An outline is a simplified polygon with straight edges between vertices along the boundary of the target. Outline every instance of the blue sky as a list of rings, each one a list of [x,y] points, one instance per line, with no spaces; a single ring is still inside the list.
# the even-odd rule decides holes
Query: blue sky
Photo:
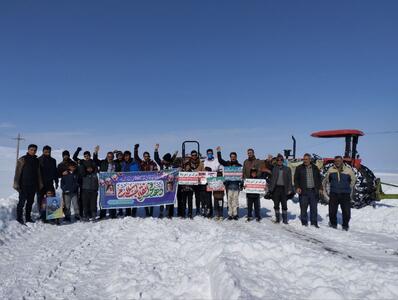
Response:
[[[294,134],[298,140],[299,154],[307,151],[327,155],[340,154],[343,150],[343,140],[327,141],[310,138],[310,132],[324,129],[357,128],[369,133],[398,130],[398,1],[7,1],[0,2],[0,97],[2,105],[0,113],[0,145],[11,146],[15,142],[9,139],[20,131],[26,138],[26,143],[50,144],[57,148],[73,149],[79,145],[89,149],[99,143],[104,149],[129,148],[137,142],[150,151],[157,141],[165,152],[179,149],[183,139],[199,139],[204,148],[222,145],[226,151],[237,150],[242,158],[246,147],[255,147],[259,157],[290,147],[290,135]],[[360,141],[359,149],[367,164],[377,169],[398,169],[397,134],[370,134]]]

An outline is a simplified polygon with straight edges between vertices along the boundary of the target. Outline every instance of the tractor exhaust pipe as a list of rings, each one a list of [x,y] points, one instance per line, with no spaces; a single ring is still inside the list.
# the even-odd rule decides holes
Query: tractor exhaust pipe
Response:
[[[293,146],[293,159],[296,159],[296,140],[294,136],[292,134]]]

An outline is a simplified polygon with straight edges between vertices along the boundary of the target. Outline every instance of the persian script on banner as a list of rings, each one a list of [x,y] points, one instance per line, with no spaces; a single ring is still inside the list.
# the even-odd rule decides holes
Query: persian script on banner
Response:
[[[238,181],[242,180],[242,167],[236,167],[232,166],[230,167],[224,167],[223,176],[224,174],[225,181]]]
[[[207,179],[207,186],[206,190],[209,192],[214,191],[223,191],[225,190],[224,181],[224,177],[211,177]]]
[[[62,199],[59,197],[47,197],[46,200],[46,219],[49,220],[63,218],[64,216],[63,210]]]
[[[178,169],[156,172],[138,172],[100,173],[100,206],[104,209],[117,208],[140,207],[165,205],[174,203],[177,187]]]
[[[208,183],[208,179],[211,178],[215,177],[217,176],[217,172],[201,171],[197,173],[199,173],[199,184],[202,185],[206,185]]]
[[[265,179],[245,179],[244,182],[244,192],[248,193],[259,194],[265,194],[267,191],[268,187]]]
[[[178,175],[178,184],[181,185],[198,185],[199,183],[199,173],[197,172],[179,172]]]

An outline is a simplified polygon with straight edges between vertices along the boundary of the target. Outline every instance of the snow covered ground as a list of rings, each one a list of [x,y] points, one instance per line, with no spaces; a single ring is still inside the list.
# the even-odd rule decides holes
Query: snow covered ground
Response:
[[[290,225],[277,225],[270,222],[273,215],[271,200],[262,200],[262,221],[248,223],[242,218],[238,221],[214,221],[198,217],[193,220],[138,218],[123,218],[92,223],[76,223],[58,226],[38,222],[28,226],[21,226],[14,219],[17,194],[0,200],[0,299],[60,299],[277,299],[353,299],[398,299],[398,200],[387,200],[377,203],[376,208],[370,207],[352,211],[351,231],[334,230],[327,227],[327,206],[319,206],[320,229],[302,227],[299,220],[299,205],[289,200]],[[383,174],[381,179],[391,183],[398,183],[398,174]],[[241,216],[245,215],[245,199],[243,193],[241,199]],[[398,193],[398,189],[390,188],[387,193]]]

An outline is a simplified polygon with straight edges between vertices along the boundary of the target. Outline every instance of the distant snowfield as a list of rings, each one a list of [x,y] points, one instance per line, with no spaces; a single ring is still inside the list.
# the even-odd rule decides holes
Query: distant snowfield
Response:
[[[244,217],[237,221],[214,221],[198,217],[193,220],[144,218],[123,218],[92,223],[77,223],[59,226],[39,223],[21,226],[14,220],[17,197],[15,193],[0,200],[0,299],[52,299],[56,298],[79,299],[295,299],[398,299],[398,200],[387,200],[379,202],[376,206],[352,211],[351,227],[349,233],[328,228],[327,206],[319,205],[320,229],[304,228],[300,224],[298,203],[289,200],[290,225],[275,225],[270,221],[273,214],[272,201],[262,199],[262,221],[246,223]],[[398,174],[380,174],[383,182],[398,183]],[[246,214],[244,193],[240,195],[241,217]],[[398,193],[398,189],[390,188],[389,193]],[[13,175],[8,171],[8,179]]]

